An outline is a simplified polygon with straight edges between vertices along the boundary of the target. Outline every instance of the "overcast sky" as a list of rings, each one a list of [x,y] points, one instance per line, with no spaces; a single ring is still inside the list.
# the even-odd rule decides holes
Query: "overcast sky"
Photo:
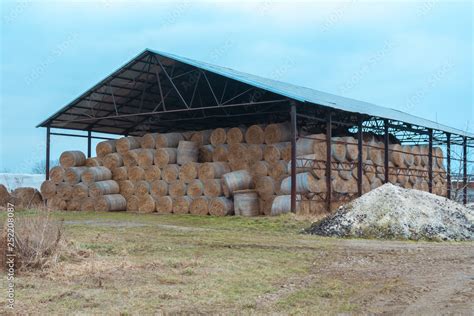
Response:
[[[264,76],[397,109],[464,130],[474,132],[473,95],[473,2],[431,1],[365,2],[361,1],[335,2],[219,2],[178,1],[169,3],[129,1],[78,1],[74,2],[30,1],[22,3],[2,0],[1,9],[1,48],[0,171],[29,172],[36,161],[44,159],[46,130],[34,128],[37,124],[77,97],[145,48],[151,48]],[[62,151],[69,149],[86,149],[86,140],[52,137],[52,159],[57,158]]]

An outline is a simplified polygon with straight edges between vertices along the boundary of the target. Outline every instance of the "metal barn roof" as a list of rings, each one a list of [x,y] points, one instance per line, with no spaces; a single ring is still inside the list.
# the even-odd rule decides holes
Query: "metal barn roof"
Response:
[[[129,93],[134,90],[139,91],[142,87],[137,78],[141,78],[140,70],[146,76],[152,75],[148,71],[144,71],[145,67],[144,59],[146,55],[153,55],[157,58],[162,58],[173,63],[177,62],[183,65],[191,66],[208,72],[217,75],[291,99],[301,102],[329,107],[338,110],[398,121],[418,126],[446,132],[467,137],[474,138],[474,134],[457,129],[406,113],[401,111],[327,93],[316,90],[262,77],[207,63],[155,50],[146,49],[132,60],[56,113],[38,125],[39,128],[48,126],[69,129],[84,129],[121,134],[128,129],[119,127],[127,122],[115,121],[109,114],[116,113],[118,118],[133,114],[128,112],[124,115],[119,115],[115,104],[117,99],[129,97],[118,93],[125,90]],[[90,96],[100,90],[107,91],[107,84],[110,89],[114,87],[116,95],[105,94],[105,99],[92,101],[95,104],[91,106],[91,100]],[[80,112],[74,107],[81,108],[83,113],[88,108],[94,111],[93,117],[77,119]],[[139,110],[146,113],[156,106],[140,105]],[[96,128],[94,122],[105,121],[110,123],[102,128]],[[130,83],[133,79],[134,89],[130,91]],[[177,77],[185,78],[184,72]],[[129,105],[124,105],[122,109],[127,109]],[[137,101],[138,94],[133,100]],[[105,115],[106,119],[99,119]],[[130,105],[130,108],[138,108]]]

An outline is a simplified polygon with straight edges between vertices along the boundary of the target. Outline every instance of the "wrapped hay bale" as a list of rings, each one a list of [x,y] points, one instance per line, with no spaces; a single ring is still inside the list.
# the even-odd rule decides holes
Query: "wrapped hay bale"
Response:
[[[275,180],[272,177],[266,176],[257,179],[255,186],[255,189],[259,196],[264,199],[268,198],[276,194],[277,189]]]
[[[209,211],[209,207],[210,199],[209,197],[201,196],[199,197],[194,198],[190,205],[189,209],[191,214],[198,215],[208,215]]]
[[[264,159],[266,161],[273,163],[279,160],[282,160],[282,157],[281,152],[286,148],[291,145],[290,143],[286,142],[282,143],[276,143],[269,145],[266,146],[263,153]]]
[[[108,140],[100,142],[96,145],[96,153],[98,157],[102,158],[111,153],[117,152],[116,151],[116,140]]]
[[[274,198],[271,209],[271,216],[275,216],[291,212],[291,195],[281,195]],[[299,200],[301,200],[301,196],[297,196],[297,200],[296,211],[298,212],[300,209],[300,204]]]
[[[222,128],[217,128],[212,131],[210,137],[210,143],[214,146],[216,146],[221,145],[226,143],[226,139],[227,135],[226,129]]]
[[[214,147],[211,145],[204,145],[200,147],[199,148],[198,162],[212,162],[213,160],[213,155]]]
[[[22,208],[26,209],[35,208],[43,206],[43,201],[42,197],[40,193],[37,189],[29,187],[20,187],[13,190],[11,194],[12,200],[13,198],[13,203],[17,209]],[[72,196],[72,189],[71,194],[69,197]]]
[[[65,168],[64,168],[61,166],[56,166],[50,169],[50,180],[57,184],[63,181],[64,181],[65,173]]]
[[[104,180],[106,181],[102,181],[96,182],[94,183],[89,186],[89,196],[92,197],[98,197],[103,195],[114,194],[119,194],[120,192],[120,188],[119,183],[113,180]]]
[[[82,182],[89,184],[100,181],[111,180],[112,178],[112,173],[108,168],[101,166],[99,167],[90,167],[82,173],[81,178]]]
[[[138,166],[133,166],[128,169],[128,174],[129,180],[133,181],[137,181],[144,180],[145,178],[145,172],[143,168]]]
[[[66,151],[61,154],[60,159],[60,165],[65,168],[81,166],[85,166],[86,157],[84,153],[80,151]]]
[[[148,133],[143,136],[140,141],[141,145],[142,148],[147,149],[155,149],[156,147],[156,140],[159,134],[160,133]]]
[[[75,185],[74,184],[73,191],[73,197],[76,198],[83,200],[84,199],[89,197],[89,186],[82,182]]]
[[[205,179],[207,180],[202,180],[203,186],[204,187],[203,192],[205,196],[213,197],[217,197],[222,195],[223,194],[221,180],[219,179]]]
[[[236,190],[233,192],[234,206],[234,211],[235,215],[239,215],[249,217],[254,216],[258,216],[260,208],[259,207],[259,202],[257,193],[255,190],[251,190],[245,189],[247,190]]]
[[[189,162],[197,162],[198,160],[199,151],[199,147],[197,143],[190,141],[180,141],[178,145],[177,154],[177,164],[182,166],[183,165]]]
[[[115,168],[121,167],[124,164],[122,156],[118,153],[110,153],[103,158],[103,166],[111,170]]]
[[[184,181],[179,180],[169,184],[168,188],[168,192],[170,196],[174,198],[186,195],[187,185]]]
[[[221,216],[232,215],[234,212],[233,205],[233,201],[230,199],[223,197],[215,197],[210,200],[208,208],[210,216],[211,215],[217,216]]]
[[[150,213],[154,212],[156,208],[155,201],[151,195],[147,194],[143,195],[138,197],[138,212],[141,213]]]
[[[149,182],[153,182],[153,181],[161,179],[161,170],[158,166],[154,165],[152,165],[144,168],[145,176],[145,180]]]
[[[346,145],[341,137],[333,137],[332,140],[331,148],[332,154],[333,159],[339,162],[345,162],[346,160],[347,151],[346,149]]]
[[[82,174],[90,168],[88,167],[70,167],[65,169],[65,173],[64,178],[65,182],[72,185],[79,183],[81,180]]]
[[[188,214],[189,212],[190,206],[193,200],[191,197],[185,196],[181,196],[179,197],[173,198],[173,213],[178,214]]]
[[[93,167],[102,166],[103,164],[102,159],[98,157],[89,157],[91,158],[87,158],[85,162],[85,166],[89,167]]]
[[[220,178],[225,174],[230,172],[231,171],[229,166],[228,163],[224,162],[212,162],[208,163],[204,163],[199,166],[198,174],[198,178],[201,180],[212,179],[216,179]]]
[[[164,214],[168,214],[172,213],[173,209],[173,199],[169,196],[160,196],[156,198],[156,211],[159,213]]]
[[[296,174],[296,192],[300,194],[313,193],[318,193],[323,191],[321,185],[323,181],[320,181],[314,178],[312,174],[308,172],[300,173]],[[280,193],[286,195],[291,193],[291,176],[283,179],[280,186]]]
[[[177,160],[177,149],[175,148],[158,148],[155,152],[154,161],[155,165],[160,166],[158,167],[163,168],[170,164],[176,164]]]
[[[156,139],[156,148],[175,148],[178,146],[179,142],[184,140],[184,136],[180,133],[175,133],[177,132],[173,133],[159,134]]]
[[[125,180],[121,181],[118,181],[120,192],[125,198],[129,198],[130,196],[134,195],[135,189],[135,187],[134,182],[133,182],[129,180]]]
[[[291,140],[291,131],[290,124],[286,122],[285,123],[269,124],[269,125],[265,127],[264,134],[264,140],[266,144],[273,144],[277,143],[284,142]]]
[[[185,183],[189,183],[196,179],[198,176],[199,164],[195,162],[188,162],[181,166],[178,176],[180,180],[184,181]]]
[[[227,162],[229,153],[228,152],[228,146],[226,145],[219,145],[215,147],[212,154],[212,161],[215,162]]]
[[[209,145],[210,143],[210,139],[212,131],[213,130],[204,130],[202,131],[198,131],[193,133],[190,139],[190,141],[194,142],[199,145],[197,146],[202,146]]]
[[[152,166],[154,161],[155,150],[153,149],[143,149],[138,152],[137,162],[139,166],[144,168]]]
[[[197,179],[190,182],[187,187],[187,195],[193,197],[193,198],[196,197],[202,196],[204,192],[204,185],[202,181]]]
[[[126,211],[127,207],[127,202],[125,198],[121,195],[119,194],[112,194],[108,195],[105,195],[101,196],[97,199],[97,203],[95,209],[98,211],[104,211],[102,212],[111,211]]]
[[[179,171],[179,166],[176,164],[171,164],[164,167],[161,175],[163,180],[164,180],[169,184],[174,182],[178,179]]]
[[[315,141],[312,137],[312,135],[308,135],[308,136],[298,138],[296,144],[296,155],[299,156],[314,154]]]
[[[263,144],[265,140],[265,136],[264,132],[263,127],[262,125],[253,125],[249,127],[245,133],[245,141],[249,144]]]
[[[129,137],[123,137],[117,140],[115,144],[117,153],[123,155],[128,151],[135,149],[137,149],[141,147],[141,143],[140,142],[141,138],[139,137],[135,137],[131,136]]]
[[[64,182],[60,183],[59,183],[56,188],[56,195],[61,198],[65,200],[68,200],[72,198],[73,190],[73,186]]]
[[[169,186],[167,182],[163,180],[156,180],[152,182],[151,181],[150,193],[152,196],[153,197],[156,199],[159,197],[168,195],[168,188]]]
[[[247,161],[251,164],[258,162],[263,160],[263,153],[265,146],[266,145],[260,144],[248,144],[247,151]]]
[[[83,211],[95,211],[96,198],[86,198],[82,200],[82,205],[81,203],[80,210]]]
[[[250,174],[247,170],[240,170],[224,174],[222,177],[222,182],[223,192],[226,197],[232,196],[235,191],[242,190],[246,190],[250,188],[252,183],[252,178]]]
[[[127,203],[126,210],[126,211],[131,212],[138,212],[139,206],[139,198],[136,196],[133,195],[126,198]]]
[[[50,180],[46,180],[41,184],[40,191],[44,199],[49,199],[55,196],[56,194],[56,183]],[[0,205],[4,206],[9,201],[10,201],[11,197],[9,193],[4,185],[0,184]]]
[[[358,146],[358,140],[357,140],[353,137],[348,136],[346,137],[342,137],[341,139],[346,145],[346,160],[351,161],[358,161],[358,153],[359,155]]]
[[[151,188],[151,187],[150,183],[144,180],[140,180],[135,183],[135,190],[134,195],[139,196],[150,194]]]
[[[128,178],[128,168],[124,166],[116,168],[115,168],[111,170],[112,174],[112,179],[118,181],[123,180],[127,180]]]
[[[230,128],[227,132],[226,138],[228,144],[233,144],[240,143],[244,142],[245,133],[246,129],[243,125],[242,127],[238,127]]]

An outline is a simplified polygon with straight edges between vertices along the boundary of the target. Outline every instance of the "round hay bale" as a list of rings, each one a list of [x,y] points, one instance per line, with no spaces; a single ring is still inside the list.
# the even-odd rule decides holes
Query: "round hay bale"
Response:
[[[205,196],[213,197],[217,197],[222,195],[223,194],[221,180],[219,179],[205,179],[207,180],[202,180],[203,186],[203,192]]]
[[[198,197],[203,195],[204,191],[204,185],[202,181],[197,179],[190,182],[187,187],[187,195],[193,197]]]
[[[321,168],[321,164],[315,159],[317,158],[315,154],[308,154],[310,155],[297,156],[296,165],[296,173],[302,173],[310,171],[313,175],[314,176],[318,178],[318,179],[324,177],[325,173],[325,163],[323,166],[324,169]],[[287,173],[290,174],[291,172],[291,162],[290,160],[287,164]]]
[[[56,166],[50,169],[50,180],[57,184],[64,181],[65,173],[65,168],[64,168],[61,166]]]
[[[189,212],[190,206],[193,200],[191,197],[185,196],[181,196],[173,199],[173,213],[176,214],[188,214]]]
[[[129,180],[133,181],[137,181],[144,180],[145,178],[145,172],[143,168],[138,166],[133,166],[128,169],[128,174]]]
[[[198,161],[202,163],[205,162],[212,162],[213,160],[213,155],[214,147],[211,145],[204,145],[200,147],[199,146],[199,150]]]
[[[150,191],[152,196],[156,199],[159,197],[168,195],[168,184],[166,181],[162,180],[156,180],[152,182],[151,181],[151,186]]]
[[[249,127],[245,133],[245,141],[249,144],[263,144],[265,140],[265,136],[264,132],[263,127],[262,125],[253,125]]]
[[[374,141],[374,142],[369,143],[368,150],[368,156],[371,161],[376,165],[379,166],[383,166],[384,164],[384,145],[383,143]]]
[[[126,211],[131,212],[138,212],[139,206],[139,198],[136,196],[133,195],[126,198],[127,203],[126,207]]]
[[[296,174],[296,192],[300,194],[315,193],[322,192],[322,188],[319,181],[313,177],[312,173],[307,172],[303,173]],[[291,194],[291,176],[290,176],[283,179],[280,186],[280,193],[284,195]]]
[[[273,163],[279,160],[281,160],[281,151],[288,146],[291,146],[290,143],[275,143],[271,145],[267,145],[264,150],[263,157],[264,155],[264,160],[270,162],[268,163]]]
[[[332,154],[333,159],[339,162],[345,162],[346,160],[347,151],[346,149],[346,145],[341,137],[333,137],[332,140],[331,148]]]
[[[288,174],[287,164],[284,160],[280,160],[276,162],[270,164],[269,175],[271,177],[277,180]]]
[[[392,144],[390,145],[389,146],[389,159],[395,166],[400,167],[404,167],[405,165],[405,160],[404,155],[405,157],[404,151],[402,146],[398,144]]]
[[[66,200],[68,200],[72,198],[73,190],[73,185],[67,184],[69,183],[62,182],[57,185],[56,190],[57,193],[55,194],[60,198]],[[13,192],[12,195],[14,196]]]
[[[11,194],[12,199],[13,199],[12,203],[14,204],[17,209],[20,208],[28,209],[37,208],[43,206],[43,199],[40,193],[37,189],[29,187],[20,187],[13,190]],[[70,187],[68,191],[69,196],[63,195],[69,199],[72,197],[72,186],[68,185]]]
[[[397,171],[395,169],[391,168],[389,168],[389,176],[388,181],[393,184],[399,183],[398,182],[398,178]],[[383,181],[384,176],[380,179]]]
[[[180,167],[178,178],[186,183],[189,183],[196,179],[198,176],[199,164],[195,162],[188,162],[186,163]]]
[[[403,155],[403,159],[404,165],[400,165],[399,167],[403,167],[405,166],[409,168],[415,165],[416,161],[415,155],[414,155],[412,146],[405,145],[403,146],[402,147]]]
[[[337,167],[338,175],[344,180],[350,180],[353,178],[352,173],[353,172],[352,169],[349,169],[350,167],[344,164],[340,163],[338,163],[336,169]],[[319,176],[318,178],[320,178]]]
[[[123,166],[123,160],[122,156],[118,153],[109,153],[111,154],[107,154],[103,159],[103,166],[111,170],[115,168],[117,168]]]
[[[357,140],[353,137],[348,136],[346,137],[342,137],[342,141],[344,141],[346,145],[346,159],[349,161],[358,161],[358,140]]]
[[[314,134],[309,136],[313,139],[314,139],[314,147],[313,151],[317,160],[320,161],[326,161],[327,159],[327,144],[326,135],[324,134]]]
[[[403,186],[405,189],[413,189],[413,184],[409,181],[408,181],[404,183]]]
[[[152,166],[154,161],[155,150],[153,149],[143,149],[138,152],[138,154],[137,161],[139,166],[143,167],[144,168]]]
[[[169,195],[174,198],[186,195],[187,185],[184,181],[179,180],[169,184],[168,191]]]
[[[204,130],[202,131],[198,131],[193,133],[190,139],[190,141],[197,143],[199,147],[200,146],[209,145],[210,143],[210,139],[212,131],[213,130]]]
[[[371,184],[368,178],[364,175],[363,174],[362,187],[362,194],[363,194],[367,193],[371,191]]]
[[[150,194],[151,187],[150,183],[144,180],[140,180],[135,183],[135,190],[134,195],[139,196]]]
[[[170,164],[176,164],[177,160],[177,149],[175,148],[157,148],[155,152],[154,161],[155,165],[160,166],[158,167],[163,168]]]
[[[236,143],[228,145],[228,161],[232,163],[233,162],[247,162],[247,156],[248,158],[247,151],[248,146],[247,144],[239,143]]]
[[[96,182],[90,185],[89,188],[89,193],[90,197],[98,197],[103,195],[112,194],[118,194],[120,193],[120,189],[119,185],[116,181],[112,180],[105,180],[107,181],[102,181]]]
[[[233,202],[232,200],[224,197],[213,197],[209,203],[208,210],[209,210],[209,214],[215,216],[222,216],[231,215],[234,213]]]
[[[250,172],[253,178],[257,179],[256,178],[265,176],[269,175],[270,165],[268,161],[258,161],[256,162],[250,166]]]
[[[122,154],[123,164],[127,167],[138,166],[138,157],[139,153],[144,149],[139,148],[137,149],[133,149]]]
[[[259,202],[257,192],[254,190],[250,190],[238,190],[234,191],[234,209],[235,215],[248,216],[246,217],[255,216],[259,216]]]
[[[97,201],[96,207],[95,207],[97,211],[126,211],[127,207],[127,202],[125,198],[121,195],[119,194],[111,194],[109,195],[104,195],[99,197]]]
[[[275,195],[275,194],[277,190],[275,181],[272,177],[266,176],[257,179],[255,186],[256,191],[260,197],[264,199],[272,196]]]
[[[141,147],[140,140],[142,139],[139,137],[134,137],[130,136],[132,137],[123,137],[117,140],[116,141],[116,145],[115,143],[117,153],[123,155],[128,151],[135,149],[137,149]]]
[[[245,135],[246,129],[245,127],[233,127],[235,128],[230,128],[227,132],[226,138],[228,144],[235,144],[244,142]]]
[[[210,163],[205,163],[200,165],[199,167],[198,174],[198,178],[201,180],[212,179],[216,179],[220,178],[225,174],[231,172],[231,170],[229,164],[224,162],[208,162]]]
[[[264,140],[266,144],[274,144],[276,143],[289,141],[291,138],[291,128],[289,123],[285,122],[285,123],[270,124],[265,128],[264,133]]]
[[[199,149],[198,144],[194,142],[190,141],[180,141],[178,145],[177,154],[177,164],[182,166],[183,165],[189,162],[196,162],[198,161]]]
[[[375,189],[383,185],[383,184],[382,180],[376,177],[372,179],[371,184],[371,190]]]
[[[112,174],[112,179],[118,181],[123,180],[127,180],[128,178],[128,168],[124,166],[116,168],[115,168],[111,170]]]
[[[156,180],[160,180],[161,178],[161,170],[158,166],[154,165],[152,165],[144,168],[145,176],[145,180],[149,182],[152,182]]]
[[[420,152],[421,166],[425,166],[428,167],[429,159],[429,147],[426,145],[422,145],[424,146],[419,146]]]
[[[271,216],[275,216],[291,212],[291,195],[281,195],[274,198],[271,209]],[[297,196],[297,200],[296,211],[299,212],[301,202],[298,201],[301,200],[301,196]]]
[[[102,166],[103,164],[102,159],[98,157],[89,157],[91,158],[87,158],[85,162],[85,166],[89,167],[93,167]]]
[[[47,200],[47,208],[51,210],[67,210],[67,204],[66,200],[60,197],[56,196],[55,196],[52,198]],[[94,210],[94,208],[91,209]]]
[[[366,160],[365,162],[364,160],[363,168],[365,176],[367,177],[369,181],[372,181],[376,176],[376,168],[371,160]]]
[[[66,182],[72,185],[79,183],[81,181],[81,177],[83,173],[89,169],[89,167],[70,167],[65,169],[65,173],[64,177],[65,181]]]
[[[161,175],[163,180],[165,180],[168,184],[174,182],[178,179],[179,171],[179,166],[176,164],[169,164],[163,168]]]
[[[196,131],[192,130],[194,131],[185,131],[181,132],[182,136],[183,136],[183,140],[187,141],[191,141],[191,138]]]
[[[413,157],[413,165],[417,166],[421,166],[421,158],[420,154],[421,154],[419,146],[410,146],[412,155]]]
[[[49,199],[55,196],[56,194],[56,183],[50,180],[46,180],[41,184],[40,191],[44,199]],[[9,193],[4,185],[0,184],[0,205],[5,205],[10,201],[11,197]]]
[[[216,146],[221,145],[226,143],[227,134],[226,129],[222,128],[217,128],[212,131],[210,137],[210,143],[214,146]]]
[[[296,146],[296,155],[298,156],[309,155],[314,154],[315,142],[314,138],[313,140],[313,135],[309,135],[307,136],[301,137],[297,139]]]
[[[116,151],[116,140],[108,140],[100,142],[96,145],[96,152],[97,156],[102,158],[111,153],[117,152]]]
[[[169,196],[160,196],[155,199],[156,211],[161,214],[168,214],[172,213],[173,209],[173,199]]]
[[[138,196],[138,212],[141,213],[150,213],[154,212],[156,208],[155,203],[155,201],[151,195],[147,194],[144,194],[146,195]]]
[[[184,140],[183,134],[179,133],[167,133],[165,134],[159,134],[156,138],[156,148],[175,148],[178,146],[179,142]]]
[[[61,154],[60,159],[60,165],[65,168],[80,166],[84,166],[85,165],[86,157],[84,153],[80,151],[66,151]]]
[[[246,190],[250,188],[252,182],[252,178],[250,174],[247,170],[240,170],[228,173],[227,173],[222,176],[222,180],[223,192],[226,197],[232,196],[235,191],[242,190]]]
[[[89,187],[84,183],[79,183],[73,186],[73,197],[76,198],[80,199],[84,199],[89,197]]]
[[[82,200],[82,205],[81,203],[80,210],[83,211],[95,211],[96,198],[86,198]]]
[[[135,190],[135,183],[129,180],[124,180],[122,181],[118,181],[120,192],[125,198],[128,198],[134,194]]]
[[[258,144],[247,144],[247,161],[251,164],[263,160],[263,153],[265,146],[266,145]]]
[[[233,160],[229,162],[229,164],[231,171],[246,170],[247,170],[250,168],[248,163],[245,161],[240,160],[240,161]]]
[[[284,147],[280,150],[281,160],[285,160],[283,161],[288,162],[291,160],[291,143],[288,143],[288,145]]]
[[[405,174],[399,173],[397,176],[396,182],[400,184],[401,186],[405,186],[406,183],[409,182],[409,176],[408,178]]]
[[[440,168],[444,168],[444,154],[442,148],[438,147],[434,147],[433,150],[433,162]]]
[[[209,211],[209,207],[210,199],[209,197],[202,196],[194,198],[190,205],[190,213],[196,215],[208,215]]]
[[[212,161],[215,162],[224,162],[228,161],[228,146],[226,145],[218,145],[218,146],[214,148],[212,155]]]
[[[156,138],[158,137],[159,133],[148,133],[143,136],[140,141],[141,142],[141,146],[142,148],[151,149],[155,149],[156,147]]]
[[[261,215],[270,216],[271,214],[271,210],[273,202],[276,197],[276,195],[272,196],[271,196],[265,199],[259,199],[259,205],[260,213]]]
[[[380,180],[385,181],[385,168],[383,167],[377,166],[376,169],[376,178],[377,176]],[[396,182],[396,178],[395,176],[395,180]]]

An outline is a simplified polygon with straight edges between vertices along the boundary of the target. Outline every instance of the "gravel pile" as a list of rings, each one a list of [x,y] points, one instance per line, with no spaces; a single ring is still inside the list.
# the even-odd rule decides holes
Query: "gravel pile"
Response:
[[[386,184],[341,207],[334,215],[313,224],[306,232],[312,234],[325,236],[400,239],[449,241],[474,240],[474,210],[465,207],[458,203],[436,195],[417,190],[406,189],[390,184]]]

